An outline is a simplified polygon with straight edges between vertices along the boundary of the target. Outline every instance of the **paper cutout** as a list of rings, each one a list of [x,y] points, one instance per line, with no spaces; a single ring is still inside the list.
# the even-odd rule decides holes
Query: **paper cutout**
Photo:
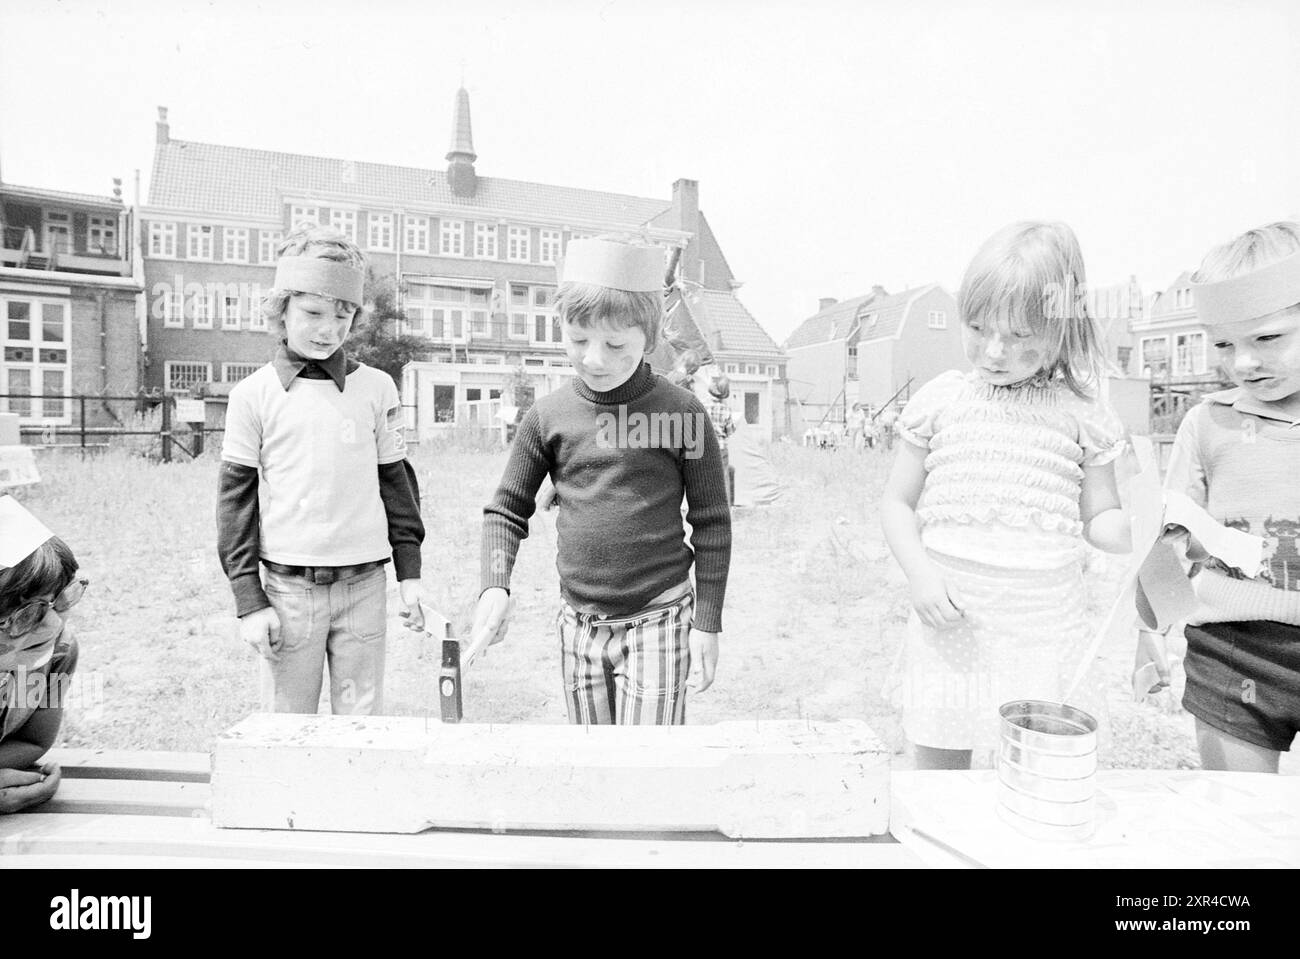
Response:
[[[11,496],[0,494],[0,568],[10,568],[17,565],[54,535],[50,530]]]
[[[302,256],[284,256],[277,261],[274,288],[278,290],[288,290],[319,295],[327,298],[340,300],[360,306],[364,300],[364,291],[365,272],[348,264],[316,257]]]
[[[1257,577],[1264,569],[1264,539],[1242,531],[1223,526],[1184,494],[1177,491],[1166,491],[1164,526],[1180,526],[1188,530],[1208,553],[1227,565],[1238,569],[1249,578]]]

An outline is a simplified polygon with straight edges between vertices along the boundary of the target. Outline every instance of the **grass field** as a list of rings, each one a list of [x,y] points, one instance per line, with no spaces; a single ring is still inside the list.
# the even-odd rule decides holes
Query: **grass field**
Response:
[[[258,706],[256,657],[237,637],[231,597],[215,556],[215,458],[162,466],[122,452],[82,460],[70,455],[42,459],[43,483],[20,494],[71,545],[92,585],[70,620],[81,641],[81,696],[70,706],[63,733],[68,746],[119,749],[206,750],[214,737]],[[719,675],[713,688],[689,703],[688,716],[696,724],[738,718],[865,719],[898,754],[898,766],[909,766],[896,717],[880,698],[879,686],[897,650],[909,606],[906,584],[882,541],[876,507],[888,464],[884,453],[816,450],[776,443],[774,463],[791,490],[785,506],[736,514]],[[558,594],[553,516],[535,518],[532,534],[522,549],[513,584],[519,606],[509,639],[470,671],[465,688],[466,716],[470,721],[564,723],[553,622]],[[423,493],[426,528],[423,577],[426,600],[465,631],[477,592],[480,517],[504,463],[504,452],[423,449],[413,454]],[[1191,720],[1168,694],[1160,703],[1134,704],[1128,691],[1133,649],[1128,645],[1101,650],[1114,734],[1104,767],[1193,768],[1197,765]],[[386,712],[437,717],[438,644],[398,628],[395,586],[391,584]],[[1090,616],[1097,622],[1114,594],[1123,561],[1095,554],[1088,573]]]

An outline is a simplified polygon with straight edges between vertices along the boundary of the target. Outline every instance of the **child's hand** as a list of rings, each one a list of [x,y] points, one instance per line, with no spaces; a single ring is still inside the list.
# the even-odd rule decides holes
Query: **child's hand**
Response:
[[[505,589],[498,587],[490,587],[482,593],[477,604],[470,642],[474,645],[483,645],[478,641],[486,634],[490,636],[485,645],[496,645],[505,639],[512,609],[510,595]]]
[[[917,574],[910,582],[913,604],[922,622],[934,629],[948,629],[960,624],[965,615],[965,603],[954,587],[947,583],[937,569],[930,567]]]
[[[420,604],[421,592],[419,578],[399,581],[399,597],[402,608],[399,612],[399,617],[403,620],[405,628],[417,632],[425,632],[426,628],[423,612]]]
[[[711,686],[714,680],[719,651],[720,633],[691,629],[688,638],[688,644],[690,659],[690,678],[687,686],[696,694],[704,692]]]
[[[1164,633],[1139,628],[1137,649],[1135,659],[1133,679],[1135,700],[1139,700],[1148,694],[1153,694],[1170,685],[1170,669],[1166,654]]]
[[[1178,548],[1182,550],[1187,560],[1194,563],[1204,563],[1209,557],[1208,551],[1190,533],[1187,529],[1181,526],[1171,524],[1165,527],[1161,537],[1162,542],[1174,544]]]
[[[45,802],[53,796],[59,785],[61,777],[59,766],[54,762],[42,767],[39,772],[14,769],[0,769],[0,814],[14,813],[26,808]]]
[[[241,638],[247,643],[261,656],[271,662],[280,662],[279,650],[281,645],[281,623],[273,608],[265,607],[239,618],[239,627]]]

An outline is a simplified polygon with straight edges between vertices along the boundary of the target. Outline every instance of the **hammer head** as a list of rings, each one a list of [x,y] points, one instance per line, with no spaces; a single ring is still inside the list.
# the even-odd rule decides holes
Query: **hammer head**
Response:
[[[459,723],[463,717],[461,684],[462,678],[459,640],[446,638],[442,643],[442,663],[439,680],[439,694],[441,718],[444,723]]]

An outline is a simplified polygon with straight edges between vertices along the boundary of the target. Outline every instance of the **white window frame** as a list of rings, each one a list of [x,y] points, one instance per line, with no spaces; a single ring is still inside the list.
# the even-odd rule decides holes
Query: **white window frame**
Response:
[[[734,363],[728,363],[723,367],[726,373],[734,375],[739,373],[738,365]]]
[[[247,368],[247,372],[240,379],[247,377],[257,370],[262,365],[257,363],[235,362],[228,362],[222,362],[222,382],[228,383],[237,382],[239,380],[231,380],[230,375],[232,368]]]
[[[407,328],[439,343],[465,343],[474,338],[491,337],[490,289],[484,285],[468,285],[449,279],[440,281],[437,277],[429,277],[409,287],[406,307],[410,320]],[[451,298],[441,299],[436,291],[439,287],[465,291],[462,299]],[[442,333],[436,335],[433,330],[434,311],[442,312]],[[488,293],[488,302],[477,302],[472,295],[475,291]],[[476,318],[482,322],[482,333],[472,330]],[[418,320],[410,315],[417,309],[419,313]],[[461,331],[456,332],[458,322]]]
[[[179,329],[184,328],[184,296],[181,290],[173,290],[163,295],[163,328]]]
[[[946,311],[942,310],[932,310],[928,311],[927,326],[928,329],[942,330],[947,329]]]
[[[426,255],[430,254],[429,241],[430,218],[428,216],[407,214],[404,218],[403,230],[404,252]]]
[[[241,325],[241,297],[237,295],[233,296],[226,294],[221,297],[221,329],[226,330],[239,330]]]
[[[11,393],[10,377],[14,372],[27,373],[30,399],[17,401],[20,407],[23,402],[28,403],[26,412],[13,408],[14,400],[0,400],[0,412],[16,412],[20,421],[28,423],[66,424],[71,422],[71,404],[68,400],[72,361],[71,322],[71,303],[67,300],[0,293],[0,393]],[[29,337],[25,340],[10,340],[8,322],[9,305],[12,301],[28,304]],[[57,308],[62,314],[62,338],[58,340],[45,340],[46,308]],[[61,377],[60,398],[44,401],[39,398],[49,389],[44,382],[47,373]],[[32,350],[32,359],[26,361],[5,359],[5,350],[10,347]],[[48,362],[41,357],[44,349],[60,349],[64,358],[62,362]],[[47,415],[46,402],[57,405],[63,412]]]
[[[539,261],[543,263],[555,263],[560,255],[562,235],[561,231],[541,229],[539,233]]]
[[[1204,331],[1187,331],[1173,335],[1173,348],[1170,358],[1173,375],[1197,375],[1207,372],[1207,338]],[[1193,344],[1199,337],[1200,347],[1197,352]],[[1184,353],[1179,341],[1185,341],[1186,352]],[[1181,361],[1185,355],[1187,360],[1186,365]]]
[[[355,244],[357,241],[357,210],[338,207],[330,207],[330,226],[342,234]]]
[[[1147,344],[1159,342],[1164,344],[1164,359],[1168,369],[1172,371],[1172,357],[1170,351],[1170,339],[1168,335],[1142,336],[1138,344],[1138,370],[1144,373],[1153,364],[1147,363]],[[1153,367],[1152,376],[1159,375]]]
[[[554,304],[557,287],[550,284],[528,284],[527,324],[528,340],[533,345],[559,346],[563,344],[563,332],[562,325],[557,331],[555,322],[556,318]],[[548,303],[544,305],[536,305],[536,293],[543,290],[548,294]],[[542,320],[549,336],[538,339],[536,332],[538,320]]]
[[[386,213],[370,212],[367,216],[367,227],[368,249],[381,252],[394,252],[394,214]]]
[[[261,299],[256,296],[252,296],[250,304],[250,318],[249,329],[252,331],[265,331],[269,328],[263,308]]]
[[[440,238],[439,250],[441,256],[454,256],[459,257],[464,255],[464,221],[441,218],[439,234]]]
[[[474,254],[475,258],[494,260],[498,259],[498,225],[494,223],[476,223],[474,233]]]
[[[177,223],[169,221],[150,221],[149,228],[149,257],[155,257],[173,259],[176,257],[177,236]]]
[[[215,226],[203,224],[188,224],[187,229],[187,259],[198,261],[210,261],[214,260],[215,236]],[[206,252],[202,251],[206,246]]]
[[[314,222],[319,224],[319,207],[314,205],[300,204],[291,204],[289,230],[295,229],[299,223],[305,220]]]
[[[247,228],[222,227],[223,247],[223,262],[230,262],[247,263],[249,259],[249,240]]]
[[[530,253],[530,227],[509,226],[507,232],[507,255],[506,259],[510,262],[519,262],[526,263],[531,262]]]
[[[212,366],[211,362],[195,361],[169,361],[164,361],[164,391],[169,394],[182,393],[188,393],[194,385],[201,383],[212,382]],[[191,381],[189,385],[181,386],[174,385],[174,374],[183,371],[191,373],[202,373],[200,378],[186,377]]]
[[[209,330],[213,329],[213,304],[208,290],[206,289],[194,294],[190,299],[193,318],[193,329]]]
[[[284,231],[259,229],[259,262],[266,264],[273,264],[276,259],[276,250],[284,237]]]
[[[87,221],[87,237],[86,242],[87,252],[91,254],[118,255],[117,238],[118,218],[114,216],[103,216],[89,215]]]
[[[75,239],[72,212],[46,208],[43,212],[42,237],[42,249],[48,255],[55,251],[56,246],[66,245],[66,249],[60,249],[56,251],[71,255],[75,250]],[[57,235],[63,242],[56,244],[54,239]]]
[[[766,366],[766,375],[770,378],[777,378],[779,375],[779,366],[770,364]]]
[[[759,368],[758,364],[745,364],[745,375],[758,375]]]

